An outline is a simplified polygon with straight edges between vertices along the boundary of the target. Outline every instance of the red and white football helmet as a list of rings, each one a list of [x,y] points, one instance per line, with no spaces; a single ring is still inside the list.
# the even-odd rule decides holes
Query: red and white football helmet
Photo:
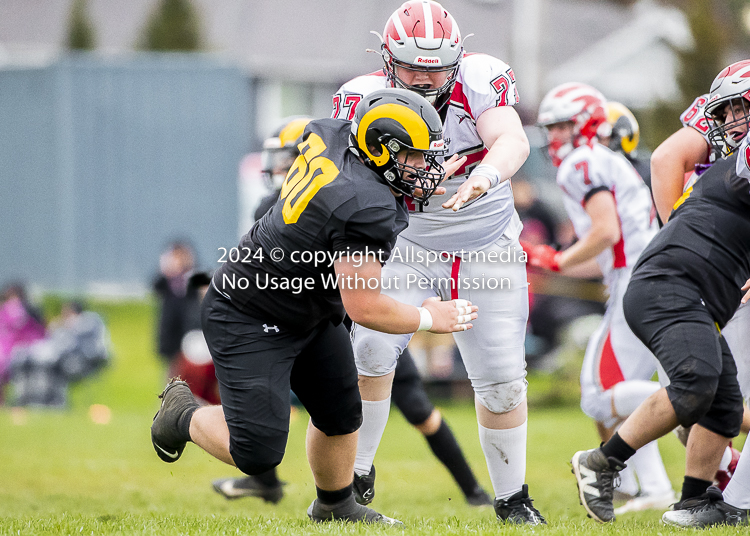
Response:
[[[709,101],[705,108],[705,116],[714,122],[716,127],[711,130],[708,135],[714,148],[724,156],[731,154],[740,144],[750,128],[750,60],[744,60],[732,64],[721,71],[714,80],[711,86]],[[731,105],[734,118],[727,122],[727,105]]]
[[[454,19],[439,3],[429,0],[413,0],[405,3],[391,15],[386,24],[382,36],[381,54],[385,63],[385,70],[389,80],[396,87],[413,91],[421,95],[439,111],[447,102],[455,83],[458,70],[463,54],[462,38],[457,24]],[[448,72],[447,80],[441,87],[434,89],[426,89],[407,84],[397,75],[395,67],[412,71],[435,72]]]
[[[540,105],[537,124],[542,127],[569,121],[574,123],[573,136],[571,140],[567,142],[556,140],[550,140],[548,149],[554,165],[559,166],[562,161],[573,149],[593,142],[597,135],[598,129],[607,122],[606,101],[603,95],[596,89],[588,85],[580,83],[565,83],[554,88],[546,94]]]

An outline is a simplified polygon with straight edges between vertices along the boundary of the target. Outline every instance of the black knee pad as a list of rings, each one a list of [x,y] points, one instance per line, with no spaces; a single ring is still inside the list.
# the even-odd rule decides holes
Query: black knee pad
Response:
[[[719,341],[722,348],[722,370],[717,391],[710,409],[698,422],[703,427],[717,434],[730,438],[735,437],[739,434],[744,412],[743,399],[737,379],[736,363],[723,336]]]
[[[691,426],[699,421],[710,409],[714,401],[719,383],[719,372],[707,363],[693,356],[688,356],[682,360],[679,366],[669,372],[670,384],[666,389],[679,423],[685,427]]]
[[[358,395],[356,399],[352,397],[348,401],[342,401],[342,404],[334,407],[322,408],[317,411],[315,416],[311,416],[312,424],[327,436],[334,436],[345,435],[353,433],[361,427],[363,419],[362,412],[362,402]]]
[[[423,423],[429,418],[433,411],[434,407],[428,398],[421,381],[418,381],[412,384],[406,383],[398,383],[394,382],[392,392],[392,398],[393,402],[411,425],[418,425]]]
[[[261,440],[249,439],[238,441],[230,437],[230,453],[235,464],[239,470],[248,475],[257,475],[263,473],[272,469],[280,464],[283,458],[286,441],[286,434],[279,434],[279,438],[272,438],[266,437]]]
[[[739,392],[726,396],[722,396],[719,392],[715,398],[712,407],[702,418],[698,420],[698,424],[711,431],[719,435],[729,438],[733,438],[739,435],[744,413],[743,400]]]
[[[341,418],[333,422],[326,422],[322,423],[315,420],[312,421],[314,426],[321,431],[327,436],[337,436],[350,434],[356,432],[361,426],[363,421],[360,405],[360,410],[357,415],[353,415],[347,418]]]

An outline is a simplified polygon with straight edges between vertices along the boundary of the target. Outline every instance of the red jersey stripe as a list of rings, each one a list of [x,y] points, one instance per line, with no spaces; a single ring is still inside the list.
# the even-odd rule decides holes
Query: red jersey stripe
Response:
[[[451,271],[451,299],[458,299],[458,277],[462,258],[458,256],[454,256]]]
[[[624,381],[623,375],[613,348],[611,342],[611,335],[608,331],[605,342],[602,348],[599,366],[599,382],[604,390],[608,390],[618,383]]]

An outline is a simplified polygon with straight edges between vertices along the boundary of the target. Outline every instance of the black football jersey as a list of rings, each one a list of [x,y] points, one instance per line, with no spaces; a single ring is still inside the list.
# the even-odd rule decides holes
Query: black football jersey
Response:
[[[332,284],[335,279],[333,260],[341,255],[356,255],[368,252],[375,253],[381,262],[387,260],[399,233],[408,225],[408,213],[403,198],[396,198],[383,179],[364,164],[349,148],[350,123],[342,120],[325,119],[309,122],[299,146],[300,154],[287,175],[278,199],[271,209],[242,239],[234,254],[214,275],[213,284],[237,307],[255,318],[277,322],[293,329],[306,330],[325,320],[340,322],[345,313],[337,285]]]
[[[262,198],[254,213],[254,218],[257,222],[259,220],[271,209],[278,199],[280,190],[274,190],[273,192]]]
[[[667,223],[643,252],[633,272],[634,280],[657,276],[675,276],[689,278],[700,290],[703,301],[717,323],[722,327],[729,321],[740,304],[742,293],[741,288],[750,276],[750,181],[737,175],[735,169],[736,155],[713,164],[681,199]]]

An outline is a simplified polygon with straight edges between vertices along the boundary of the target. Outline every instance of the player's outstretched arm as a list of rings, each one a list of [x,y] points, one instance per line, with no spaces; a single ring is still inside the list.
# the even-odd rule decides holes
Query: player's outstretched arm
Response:
[[[530,150],[528,141],[518,114],[511,106],[501,106],[489,109],[480,115],[477,121],[477,130],[488,151],[481,163],[492,167],[482,168],[492,172],[481,174],[479,166],[459,188],[455,195],[443,204],[443,208],[452,209],[456,211],[467,202],[486,192],[496,182],[502,182],[513,176],[527,159]]]
[[[381,281],[381,266],[379,261],[372,256],[361,262],[343,258],[334,263],[334,269],[337,275],[343,304],[352,321],[373,330],[396,334],[411,333],[420,330],[426,330],[438,333],[448,333],[471,329],[470,321],[477,318],[478,307],[464,300],[453,300],[443,302],[436,298],[426,300],[421,308],[399,302],[381,293],[379,286],[366,284],[362,282]],[[405,288],[406,281],[391,281],[391,288]]]
[[[521,240],[520,243],[524,251],[527,255],[527,265],[556,272],[561,272],[559,262],[562,252],[556,250],[550,246],[542,244],[538,245],[531,244]],[[603,275],[595,257],[578,264],[567,266],[563,274],[569,277],[590,279],[604,276]]]
[[[662,221],[666,223],[676,202],[683,195],[684,178],[686,173],[694,170],[695,165],[706,162],[709,154],[709,147],[702,135],[692,127],[686,126],[676,132],[659,145],[653,153],[651,159],[651,180],[653,195],[657,211]]]

